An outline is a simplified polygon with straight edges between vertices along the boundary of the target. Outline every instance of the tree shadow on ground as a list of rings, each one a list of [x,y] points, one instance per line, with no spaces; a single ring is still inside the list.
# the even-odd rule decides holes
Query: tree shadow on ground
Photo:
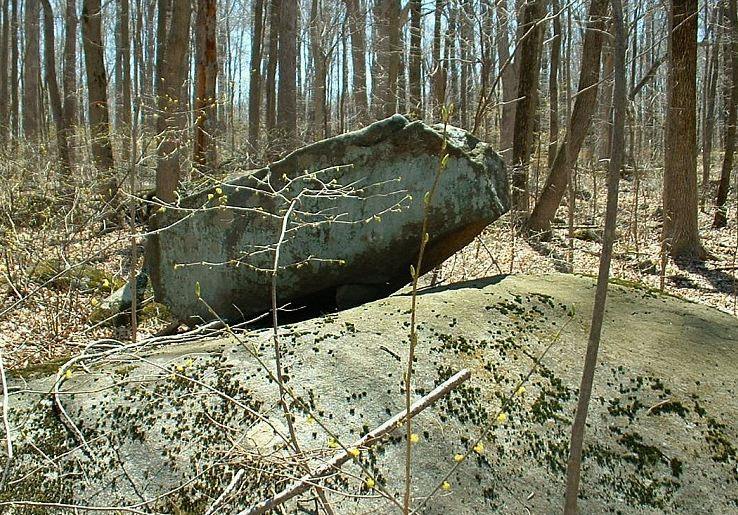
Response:
[[[542,256],[551,260],[555,270],[561,273],[572,273],[571,267],[565,256],[552,246],[532,238],[526,241],[533,250]]]
[[[731,295],[735,292],[734,277],[732,274],[720,269],[712,269],[707,266],[706,262],[689,260],[690,261],[680,261],[674,262],[679,269],[689,273],[700,275],[709,282],[715,292]]]

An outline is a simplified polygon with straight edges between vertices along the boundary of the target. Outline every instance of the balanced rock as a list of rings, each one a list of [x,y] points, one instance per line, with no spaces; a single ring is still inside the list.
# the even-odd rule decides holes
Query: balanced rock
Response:
[[[265,330],[174,345],[88,349],[87,366],[62,370],[58,405],[48,395],[55,378],[10,377],[9,418],[14,454],[0,498],[0,512],[17,513],[29,504],[12,504],[21,501],[93,508],[118,507],[154,513],[238,513],[282,490],[306,472],[288,449],[289,432],[279,400],[280,390],[269,374],[275,370],[271,333]],[[527,513],[562,513],[569,436],[586,345],[594,288],[591,278],[555,275],[498,277],[421,291],[418,300],[418,329],[413,401],[465,367],[472,378],[414,418],[413,483],[414,508],[437,486],[456,463],[455,455],[472,452],[421,512],[430,514]],[[738,509],[738,374],[738,325],[735,318],[713,309],[641,289],[611,285],[597,375],[590,407],[584,454],[580,505],[581,513],[735,513]],[[303,464],[314,469],[367,433],[403,409],[411,297],[396,294],[382,300],[280,329],[285,384],[304,404],[288,401]],[[376,493],[380,490],[401,500],[404,485],[404,427],[366,449],[328,480],[325,492],[336,514],[395,513],[393,504]],[[315,511],[315,492],[308,492],[284,505],[284,513]],[[485,430],[483,445],[471,448]]]
[[[149,240],[148,265],[157,300],[167,306],[180,319],[221,317],[242,320],[263,312],[272,306],[271,290],[276,251],[279,247],[276,287],[279,305],[290,302],[294,306],[339,302],[347,306],[382,297],[407,284],[419,250],[426,203],[428,243],[421,271],[428,271],[459,250],[508,209],[508,187],[503,161],[489,146],[461,129],[428,126],[396,115],[360,130],[306,146],[261,170],[236,171],[222,182],[181,200],[179,208],[170,208],[152,218],[160,232]],[[198,282],[201,298],[195,291]]]

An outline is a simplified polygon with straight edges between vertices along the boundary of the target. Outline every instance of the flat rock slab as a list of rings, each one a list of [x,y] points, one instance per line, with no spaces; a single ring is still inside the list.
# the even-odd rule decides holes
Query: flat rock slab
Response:
[[[277,244],[280,248],[277,288],[279,304],[291,302],[294,306],[336,304],[336,290],[341,304],[354,305],[388,295],[410,281],[410,265],[415,262],[421,238],[425,202],[429,199],[428,228],[429,241],[424,263],[428,271],[471,241],[483,228],[506,212],[509,206],[507,181],[504,164],[491,147],[458,128],[430,127],[397,115],[357,131],[312,144],[263,169],[233,173],[222,185],[214,186],[182,200],[179,209],[170,208],[151,219],[154,226],[164,230],[149,240],[147,261],[156,295],[180,319],[224,317],[233,320],[247,319],[271,308],[271,280]],[[434,183],[444,153],[450,155],[432,198],[426,198]],[[194,292],[199,282],[202,300]]]
[[[278,388],[262,366],[274,368],[270,331],[256,331],[233,338],[201,340],[173,346],[122,350],[87,371],[76,367],[62,386],[61,404],[86,440],[86,449],[62,422],[48,395],[53,379],[27,371],[22,378],[12,376],[9,415],[15,454],[0,501],[56,502],[93,506],[136,506],[144,512],[203,513],[242,469],[242,481],[222,502],[222,513],[235,513],[278,491],[303,472],[290,461],[282,438],[288,430],[278,404]],[[415,419],[414,498],[423,499],[454,463],[453,455],[465,452],[482,427],[494,427],[481,453],[473,453],[450,479],[451,490],[431,499],[423,513],[561,513],[568,441],[586,343],[595,281],[585,277],[553,275],[498,277],[423,291],[418,300],[420,321],[414,399],[463,368],[470,368],[473,378]],[[640,289],[611,285],[596,383],[591,404],[584,457],[581,513],[735,513],[738,509],[738,401],[738,325],[735,318],[710,308]],[[315,421],[321,421],[347,446],[404,407],[402,378],[407,351],[410,297],[398,295],[330,316],[280,328],[288,386],[310,406],[314,417],[292,405],[297,437],[312,467],[336,454],[336,446]],[[329,497],[336,513],[393,513],[391,505],[366,488],[366,473],[352,462],[331,479]],[[404,471],[404,438],[397,430],[388,439],[361,453],[360,459],[379,484],[401,499]],[[508,421],[495,424],[497,410],[553,340],[553,347],[507,409]],[[315,508],[312,492],[288,504],[287,512]]]

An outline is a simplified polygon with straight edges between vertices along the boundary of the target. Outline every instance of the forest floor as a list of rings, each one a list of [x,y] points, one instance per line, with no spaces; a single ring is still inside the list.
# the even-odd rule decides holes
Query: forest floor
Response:
[[[70,214],[59,215],[49,203],[44,203],[41,216],[41,207],[25,206],[27,212],[40,219],[22,226],[18,221],[19,207],[4,206],[5,219],[0,224],[0,237],[4,244],[0,265],[0,347],[6,368],[16,369],[69,356],[98,338],[129,339],[128,329],[98,320],[99,304],[129,277],[131,244],[129,230],[122,228],[101,234],[99,229],[75,221]],[[436,273],[436,282],[446,283],[505,273],[541,273],[561,272],[597,275],[600,247],[599,237],[604,218],[605,193],[582,180],[578,185],[575,232],[572,254],[569,245],[566,205],[560,209],[551,242],[532,242],[513,235],[507,215],[491,225],[473,242],[446,262]],[[699,215],[703,243],[714,258],[704,262],[678,263],[668,260],[665,272],[664,291],[736,315],[737,235],[735,198],[731,195],[728,228],[711,229],[712,207]],[[611,278],[656,289],[660,286],[661,260],[660,231],[660,182],[646,178],[640,183],[637,215],[634,219],[634,180],[622,180],[618,221],[618,233],[611,270]],[[171,324],[165,309],[149,300],[139,325],[139,337],[151,336]],[[599,191],[594,197],[583,191]],[[52,229],[48,224],[51,219],[56,220]],[[431,273],[423,280],[430,283]]]

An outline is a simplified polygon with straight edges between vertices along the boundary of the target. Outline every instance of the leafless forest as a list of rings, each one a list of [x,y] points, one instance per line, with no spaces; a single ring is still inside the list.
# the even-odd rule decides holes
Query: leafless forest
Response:
[[[605,172],[609,161],[613,86],[613,36],[608,1],[450,2],[331,0],[177,1],[91,1],[3,0],[0,15],[0,129],[2,177],[3,305],[0,315],[7,362],[13,367],[65,353],[74,341],[105,329],[89,317],[102,296],[126,281],[131,267],[130,237],[141,229],[147,214],[234,158],[260,166],[304,144],[347,131],[397,112],[436,123],[444,106],[452,106],[449,122],[496,144],[511,172],[515,208],[504,225],[498,224],[434,275],[436,280],[512,271],[560,270],[593,273],[603,226]],[[627,111],[614,275],[672,291],[735,312],[736,235],[732,181],[736,110],[736,2],[625,2]],[[154,332],[167,322],[153,307],[142,326]]]
[[[609,3],[603,0],[506,2],[291,1],[114,1],[5,0],[0,11],[0,128],[2,177],[3,305],[0,315],[7,362],[13,367],[67,352],[66,347],[84,336],[109,329],[89,318],[99,300],[126,280],[132,265],[130,241],[150,213],[233,158],[260,166],[301,145],[350,130],[399,111],[433,123],[440,120],[442,106],[452,107],[449,121],[495,143],[509,166],[515,205],[510,216],[435,273],[434,281],[510,271],[565,270],[586,273],[595,271],[605,203],[604,192],[612,120],[613,42]],[[735,140],[737,55],[735,2],[625,2],[627,110],[614,274],[735,311],[736,238],[732,168]],[[166,322],[153,307],[142,325],[155,332]]]
[[[413,378],[412,358],[416,342],[416,288],[500,274],[557,272],[596,275],[649,292],[658,290],[738,315],[738,174],[734,173],[738,111],[738,0],[541,0],[0,0],[0,374],[44,364],[86,352],[89,341],[135,342],[149,337],[167,337],[190,328],[154,299],[151,288],[137,282],[147,269],[145,239],[158,232],[149,219],[174,207],[188,194],[217,184],[235,164],[242,169],[263,167],[309,144],[358,129],[400,112],[410,120],[461,127],[496,148],[507,166],[512,208],[458,253],[420,277],[427,235],[427,203],[417,266],[412,269],[412,312],[407,381]],[[279,348],[276,297],[272,292],[277,384],[291,434]],[[132,305],[122,312],[111,311],[105,302],[128,283],[133,289]],[[410,514],[410,448],[418,439],[407,420],[407,483],[403,508]],[[272,290],[276,289],[279,253],[294,199],[275,250]],[[598,343],[603,314],[595,309],[590,345]],[[582,381],[582,390],[591,389],[594,361]],[[219,186],[207,201],[228,203]],[[579,470],[569,487],[575,509]],[[440,154],[439,175],[447,164]],[[406,409],[412,406],[408,387]]]

